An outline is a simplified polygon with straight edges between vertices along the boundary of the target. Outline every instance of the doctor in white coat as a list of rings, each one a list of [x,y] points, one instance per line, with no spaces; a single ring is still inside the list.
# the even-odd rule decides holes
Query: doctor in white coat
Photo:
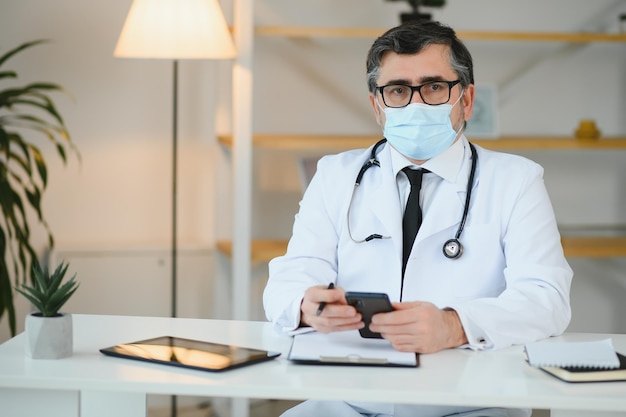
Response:
[[[309,325],[321,333],[362,328],[361,316],[344,299],[345,290],[388,293],[395,311],[374,316],[370,330],[380,332],[397,350],[431,353],[450,348],[490,350],[533,341],[562,333],[571,319],[569,296],[572,272],[564,256],[553,210],[542,179],[543,169],[536,163],[518,156],[489,151],[470,144],[462,132],[472,113],[474,94],[473,64],[470,53],[450,28],[437,22],[423,21],[393,28],[375,41],[368,54],[367,73],[372,108],[386,140],[365,150],[354,150],[322,158],[300,204],[286,254],[270,261],[269,278],[264,294],[264,307],[268,318],[281,333]],[[286,412],[285,416],[339,415],[344,416],[529,416],[531,410],[409,406],[396,404],[307,401]],[[410,189],[404,168],[424,169],[420,198],[423,219],[403,269],[403,216]],[[321,314],[317,314],[320,302],[328,303]],[[327,289],[332,282],[336,289]]]

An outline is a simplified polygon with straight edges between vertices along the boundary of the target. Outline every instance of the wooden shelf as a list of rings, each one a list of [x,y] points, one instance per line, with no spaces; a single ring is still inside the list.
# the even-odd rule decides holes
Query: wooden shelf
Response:
[[[507,136],[494,139],[477,139],[472,142],[490,149],[499,150],[507,149],[546,150],[592,150],[621,149],[626,150],[626,137],[610,137],[598,139],[580,139],[568,137]],[[272,134],[255,134],[253,138],[253,147],[258,148],[302,151],[307,150],[339,150],[365,148],[379,140],[381,136],[355,135],[304,135]],[[565,253],[567,257],[586,257],[591,258],[626,257],[626,236],[564,236],[562,240]],[[285,253],[287,245],[287,241],[275,240],[253,240],[251,248],[253,262],[266,262]],[[218,249],[227,256],[231,256],[231,242],[221,241],[218,245]],[[232,136],[219,136],[218,141],[225,146],[232,147]]]
[[[573,258],[595,258],[626,257],[626,236],[612,236],[608,237],[586,236],[566,236],[561,238],[566,257]],[[287,247],[287,240],[253,240],[251,245],[252,259],[253,262],[268,262],[274,258],[285,254]],[[227,256],[231,257],[231,242],[225,241],[219,241],[217,245],[219,251]]]
[[[501,31],[463,31],[459,30],[456,35],[463,40],[496,41],[555,42],[578,43],[607,42],[619,43],[626,42],[626,34],[612,33],[600,33],[578,32],[569,33],[561,32],[523,32]],[[383,28],[359,28],[319,27],[271,26],[260,26],[255,29],[256,36],[302,38],[321,37],[344,38],[362,38],[375,39],[387,30]]]
[[[288,240],[253,240],[251,243],[251,258],[252,262],[268,262],[272,259],[278,256],[284,255],[286,251]],[[217,250],[230,258],[232,255],[232,242],[228,241],[217,241]]]
[[[323,150],[332,149],[339,150],[365,148],[370,146],[380,139],[380,136],[357,135],[322,135],[254,134],[253,139],[253,147],[258,148],[292,150]],[[504,149],[535,149],[539,150],[594,149],[626,149],[626,137],[609,137],[598,139],[578,139],[570,137],[506,136],[494,139],[471,139],[472,142],[489,149],[497,150]],[[222,145],[232,147],[232,136],[223,135],[218,136],[218,140]]]
[[[562,239],[563,248],[566,256],[572,258],[597,258],[620,257],[626,257],[626,236],[597,237],[591,236],[579,236],[573,237],[563,236]]]

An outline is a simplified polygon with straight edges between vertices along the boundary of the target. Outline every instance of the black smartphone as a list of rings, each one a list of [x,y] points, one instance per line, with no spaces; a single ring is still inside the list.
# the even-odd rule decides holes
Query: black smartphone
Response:
[[[362,337],[365,338],[382,338],[380,333],[370,331],[369,327],[372,316],[378,313],[393,311],[393,308],[387,294],[383,293],[363,292],[346,292],[345,296],[348,304],[354,306],[361,315],[365,326],[359,330]]]

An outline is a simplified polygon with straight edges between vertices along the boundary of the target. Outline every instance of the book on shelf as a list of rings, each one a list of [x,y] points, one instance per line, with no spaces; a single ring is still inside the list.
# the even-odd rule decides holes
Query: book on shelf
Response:
[[[526,357],[529,364],[557,378],[567,382],[591,382],[626,381],[626,357],[614,350],[611,339],[606,339],[590,342],[567,342],[545,341],[530,343],[525,346]]]

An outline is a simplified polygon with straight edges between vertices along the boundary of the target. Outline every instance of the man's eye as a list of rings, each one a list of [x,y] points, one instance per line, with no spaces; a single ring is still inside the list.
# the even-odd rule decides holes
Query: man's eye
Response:
[[[436,92],[441,90],[445,88],[443,83],[433,83],[428,85],[428,89],[433,92]]]

